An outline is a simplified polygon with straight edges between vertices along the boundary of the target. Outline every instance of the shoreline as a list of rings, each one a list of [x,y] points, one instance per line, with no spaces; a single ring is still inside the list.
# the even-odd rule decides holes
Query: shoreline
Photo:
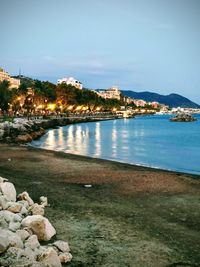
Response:
[[[12,144],[28,143],[39,138],[45,134],[47,130],[58,127],[68,126],[67,125],[79,123],[103,121],[117,119],[121,119],[123,118],[117,115],[109,114],[103,117],[98,115],[96,116],[71,117],[62,117],[40,118],[31,119],[27,118],[16,118],[11,122],[7,121],[0,123],[0,143],[8,143]]]
[[[93,160],[98,162],[99,161],[111,163],[124,166],[133,167],[131,168],[140,170],[144,169],[144,171],[150,171],[171,173],[177,175],[183,175],[191,177],[195,179],[196,179],[200,178],[200,174],[190,173],[172,170],[165,169],[148,166],[142,165],[133,164],[125,162],[110,159],[98,158],[94,157],[85,155],[69,153],[62,151],[61,151],[39,147],[34,146],[30,143],[26,145],[29,148],[40,151],[49,151],[53,153],[66,155],[69,157],[74,157],[80,159],[90,160],[93,161]]]

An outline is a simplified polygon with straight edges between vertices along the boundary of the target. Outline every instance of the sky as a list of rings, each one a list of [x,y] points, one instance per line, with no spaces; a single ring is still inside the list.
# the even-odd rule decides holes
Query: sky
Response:
[[[1,27],[0,42],[0,66],[13,75],[17,75],[20,68],[22,74],[28,76],[44,80],[55,82],[60,78],[72,76],[82,82],[84,87],[91,88],[108,88],[116,84],[121,90],[150,91],[162,94],[176,93],[181,94],[200,104],[200,0],[0,0],[0,23]]]

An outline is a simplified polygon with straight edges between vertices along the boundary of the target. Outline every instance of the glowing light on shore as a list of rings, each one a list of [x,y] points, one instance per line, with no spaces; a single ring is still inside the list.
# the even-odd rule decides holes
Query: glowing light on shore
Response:
[[[77,112],[79,110],[81,110],[82,106],[77,106],[76,108]]]
[[[39,109],[41,109],[45,106],[43,105],[38,105],[37,108]]]
[[[72,110],[73,106],[74,105],[71,105],[67,107],[68,110]]]
[[[53,110],[55,109],[56,105],[57,104],[48,104],[48,109]]]
[[[113,108],[112,111],[115,112],[117,111],[117,108]]]

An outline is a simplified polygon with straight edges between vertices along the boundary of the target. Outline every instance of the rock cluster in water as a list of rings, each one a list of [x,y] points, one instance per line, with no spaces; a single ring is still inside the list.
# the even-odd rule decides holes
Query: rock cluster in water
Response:
[[[41,245],[39,241],[49,241],[56,233],[55,229],[46,217],[44,217],[44,208],[48,205],[47,198],[43,196],[40,199],[40,204],[34,202],[26,191],[17,196],[14,185],[4,178],[0,177],[0,266],[8,267],[61,267],[63,262],[64,263],[71,261],[72,257],[68,243],[60,240],[53,243],[48,243],[48,245]]]
[[[192,122],[198,120],[191,115],[189,114],[177,114],[179,115],[174,116],[176,117],[170,118],[170,121],[175,122]]]

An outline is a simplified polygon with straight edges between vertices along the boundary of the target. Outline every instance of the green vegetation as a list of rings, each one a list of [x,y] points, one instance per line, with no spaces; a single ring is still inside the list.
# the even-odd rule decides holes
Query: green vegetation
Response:
[[[47,81],[34,80],[30,78],[24,77],[15,77],[21,79],[21,86],[17,89],[10,89],[8,82],[4,81],[0,83],[0,107],[2,111],[6,113],[10,110],[15,113],[18,112],[28,113],[32,113],[50,110],[50,111],[65,112],[73,112],[77,111],[82,112],[89,111],[87,112],[98,111],[112,111],[115,107],[115,109],[119,109],[121,105],[125,105],[123,102],[115,99],[104,99],[98,96],[98,94],[93,91],[86,89],[80,90],[76,88],[71,85],[62,84],[56,85]]]
[[[5,113],[9,110],[9,109],[13,100],[14,97],[16,93],[16,90],[13,89],[12,92],[9,88],[9,82],[7,81],[4,81],[0,82],[0,108],[4,114]]]

